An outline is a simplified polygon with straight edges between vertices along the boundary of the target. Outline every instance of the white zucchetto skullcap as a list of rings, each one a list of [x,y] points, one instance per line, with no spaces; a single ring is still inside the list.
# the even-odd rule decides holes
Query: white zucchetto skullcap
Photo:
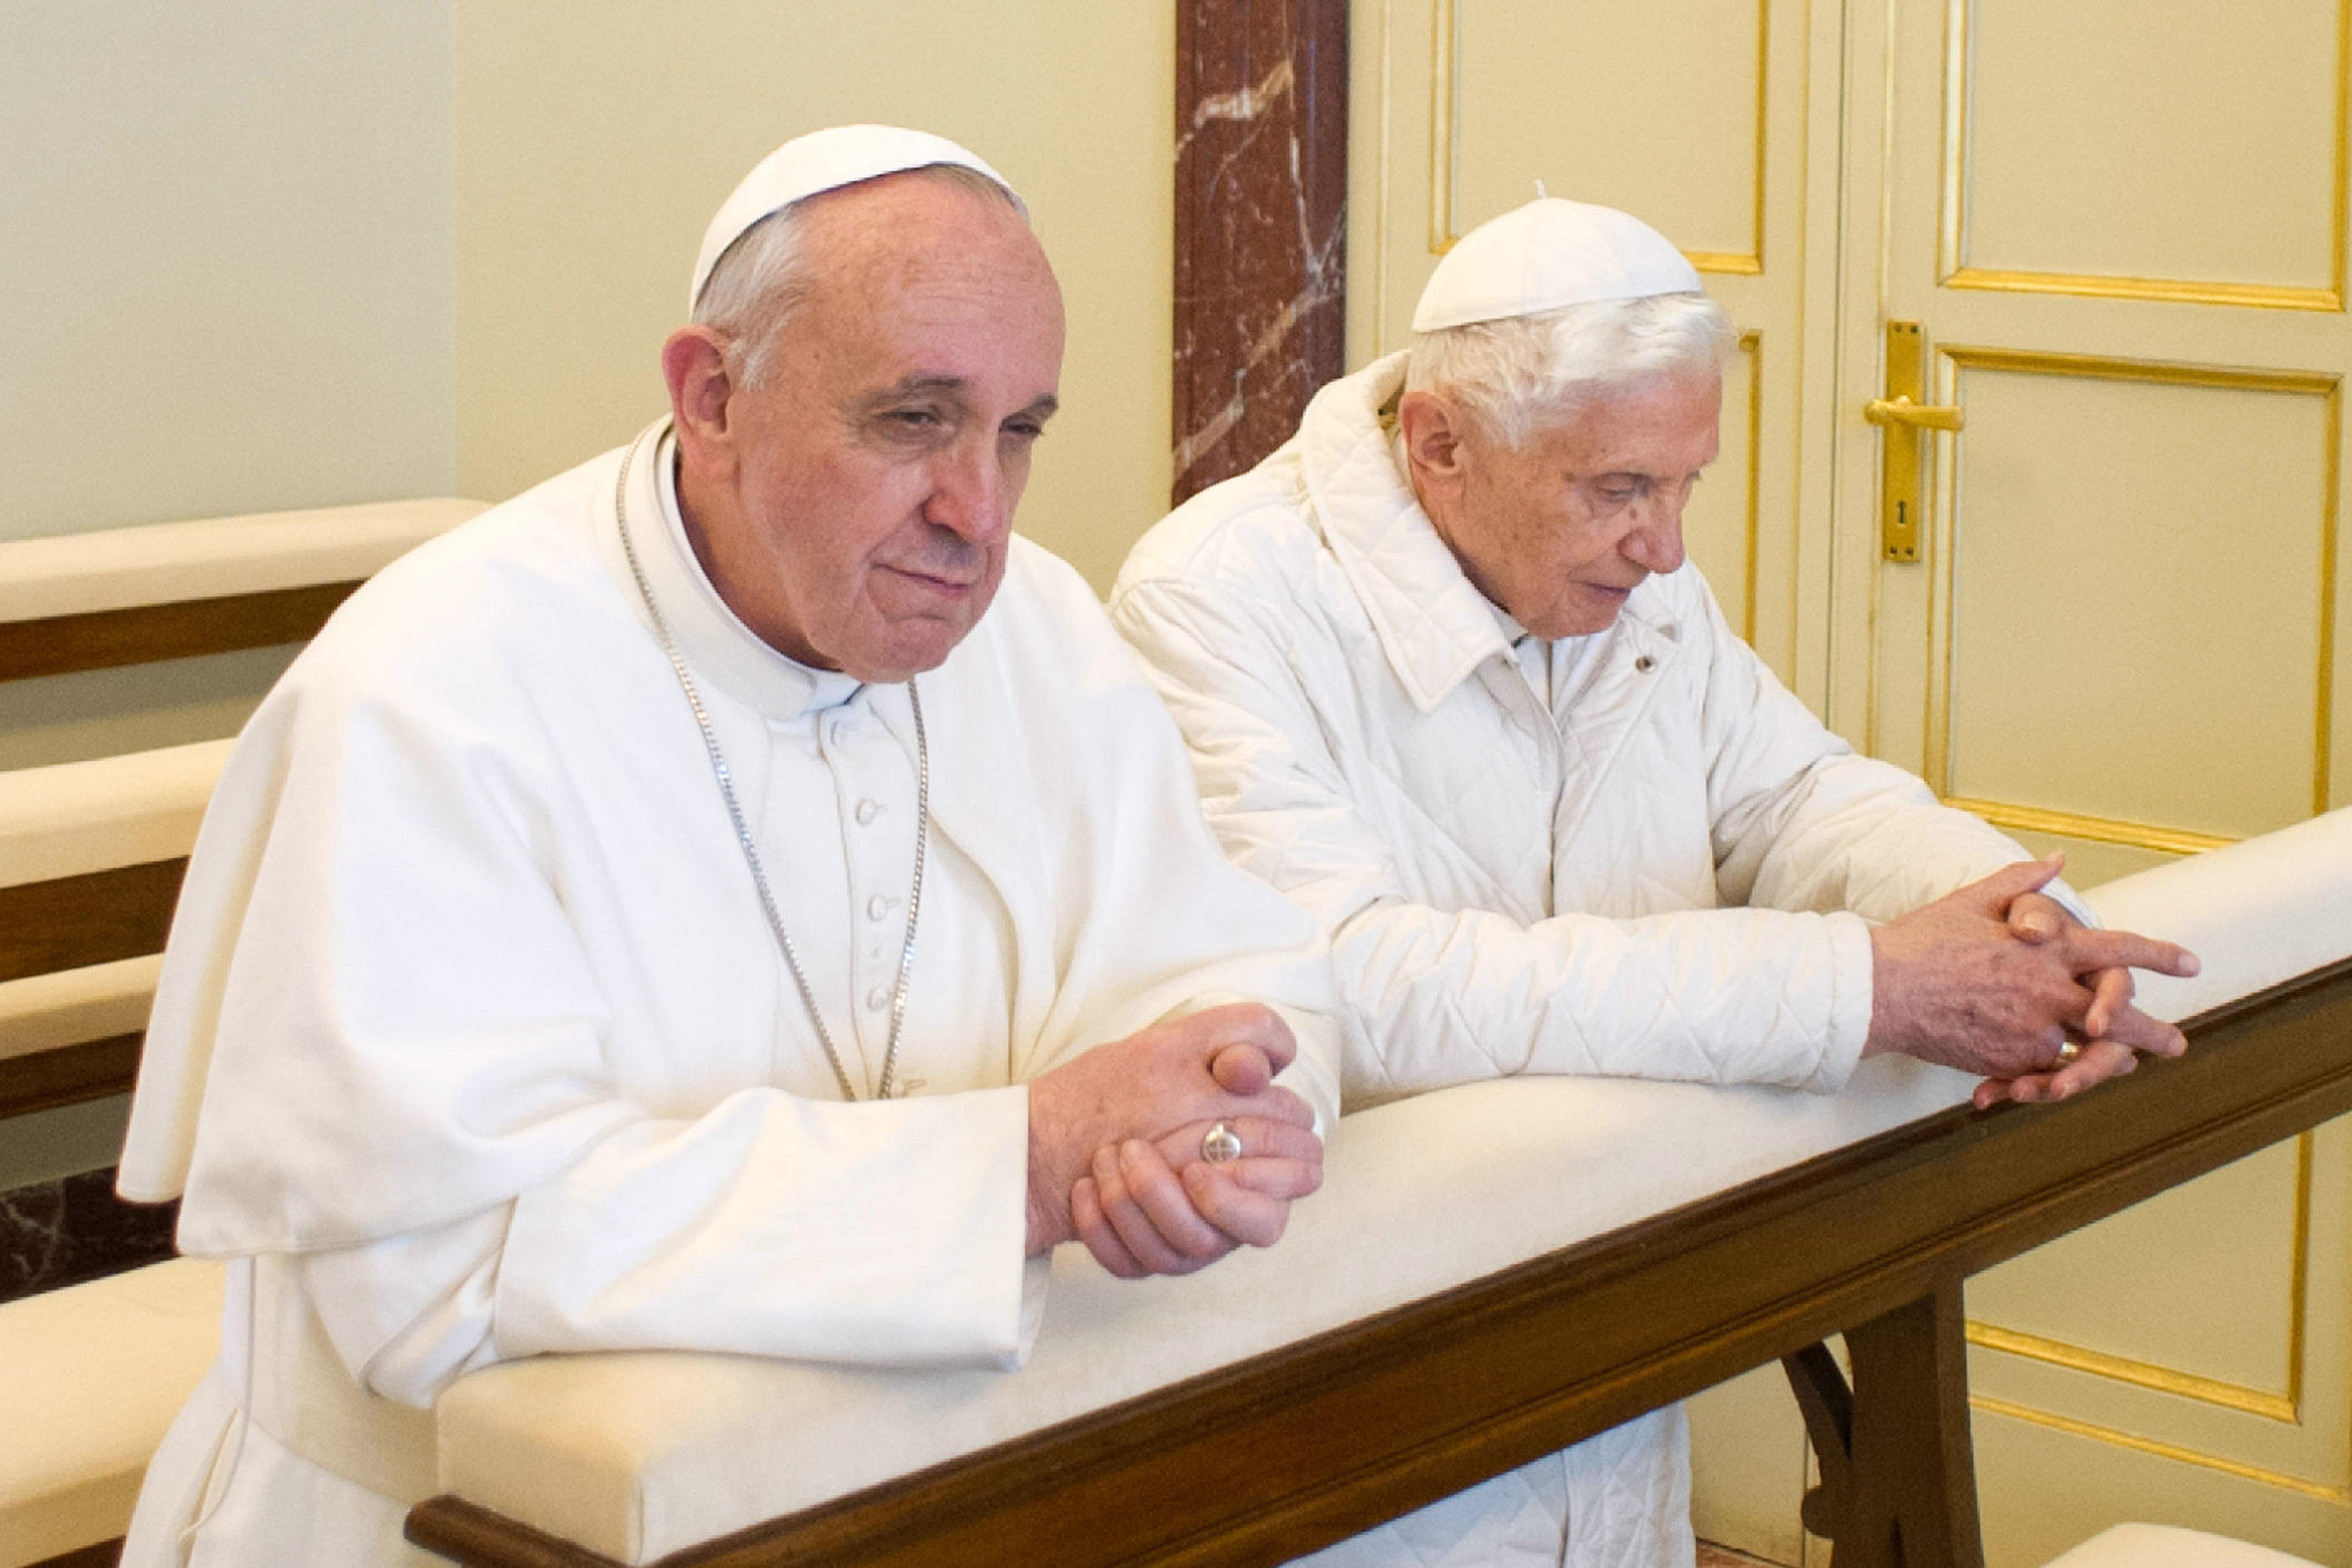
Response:
[[[827,128],[789,141],[764,158],[740,184],[718,210],[702,240],[689,292],[688,310],[692,311],[714,267],[731,245],[758,222],[792,204],[830,190],[920,167],[940,164],[960,165],[1000,185],[1025,216],[1028,209],[1003,176],[970,151],[944,138],[928,132],[880,125],[862,124]]]
[[[1585,302],[1702,291],[1697,272],[1669,240],[1640,220],[1611,207],[1543,196],[1481,225],[1457,241],[1439,262],[1420,299],[1411,325],[1417,332],[1520,317]]]

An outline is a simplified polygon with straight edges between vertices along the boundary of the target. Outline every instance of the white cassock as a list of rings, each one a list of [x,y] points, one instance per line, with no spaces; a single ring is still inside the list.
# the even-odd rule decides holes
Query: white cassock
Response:
[[[1695,565],[1643,583],[1608,632],[1549,643],[1526,635],[1468,579],[1409,488],[1391,417],[1406,370],[1400,353],[1320,390],[1293,440],[1251,472],[1197,495],[1138,543],[1111,595],[1113,621],[1145,657],[1190,742],[1202,795],[1230,854],[1310,910],[1331,936],[1348,1026],[1344,1091],[1351,1107],[1454,1083],[1525,1072],[1616,1075],[1837,1089],[1854,1068],[1871,1023],[1872,921],[1892,919],[2026,855],[1983,822],[1940,805],[1916,777],[1853,752],[1789,693],[1727,626]],[[1475,1489],[1339,1552],[1347,1563],[1634,1565],[1690,1562],[1685,1438],[1671,1410]]]
[[[175,920],[120,1176],[125,1195],[152,1201],[184,1190],[183,1248],[232,1258],[222,1356],[152,1465],[123,1562],[131,1568],[184,1561],[220,1565],[433,1562],[398,1541],[404,1508],[434,1489],[430,1399],[456,1375],[490,1362],[551,1352],[665,1347],[885,1365],[1017,1365],[1039,1324],[1045,1269],[1024,1264],[1028,1079],[1080,1051],[1201,1005],[1247,997],[1280,1006],[1301,1042],[1288,1081],[1328,1121],[1337,1100],[1328,965],[1309,921],[1224,859],[1201,816],[1179,737],[1087,586],[1063,563],[1017,539],[994,606],[943,665],[918,680],[929,740],[932,827],[894,1099],[845,1104],[759,905],[696,721],[647,622],[615,529],[616,450],[549,482],[393,565],[347,603],[255,715],[214,795]],[[696,566],[677,518],[668,441],[649,435],[631,469],[631,536],[702,698],[791,935],[860,1097],[879,1080],[914,867],[918,754],[907,689],[809,670],[778,656],[735,620]]]

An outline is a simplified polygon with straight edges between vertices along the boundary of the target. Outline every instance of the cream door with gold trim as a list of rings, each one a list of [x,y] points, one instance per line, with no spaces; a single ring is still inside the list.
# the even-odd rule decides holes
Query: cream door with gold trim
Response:
[[[1851,16],[1838,480],[1831,721],[2038,848],[2063,847],[2082,884],[2296,821],[2348,798],[2336,529],[2345,506],[2342,384],[2352,357],[2345,305],[2347,75],[2352,66],[2352,1],[1907,0]],[[2352,1291],[2346,1263],[2352,1141],[2341,1124],[2269,1151],[1980,1278],[1969,1290],[1980,1492],[1991,1568],[2039,1563],[2116,1518],[2150,1518],[2213,1528],[2333,1563],[2352,1563]],[[1887,321],[1921,324],[1927,400],[1962,411],[1958,434],[1878,433],[1858,416],[1880,385]],[[1922,443],[1922,559],[1885,561],[1877,529],[1881,454],[1894,441]]]

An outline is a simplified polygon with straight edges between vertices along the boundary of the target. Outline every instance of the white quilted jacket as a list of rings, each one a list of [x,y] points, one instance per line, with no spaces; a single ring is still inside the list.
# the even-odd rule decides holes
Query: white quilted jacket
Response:
[[[1469,1079],[1530,1071],[1840,1087],[1859,1056],[1871,1016],[1868,929],[2025,855],[1979,819],[1942,806],[1915,776],[1853,752],[1818,721],[1729,628],[1695,566],[1646,581],[1549,706],[1518,668],[1505,620],[1465,577],[1402,479],[1381,416],[1402,386],[1402,354],[1324,387],[1293,440],[1253,471],[1197,496],[1139,542],[1113,591],[1113,619],[1144,656],[1188,739],[1206,809],[1233,857],[1308,907],[1329,929],[1350,1017],[1345,1086],[1351,1106]],[[1569,667],[1567,645],[1549,650],[1555,672]]]

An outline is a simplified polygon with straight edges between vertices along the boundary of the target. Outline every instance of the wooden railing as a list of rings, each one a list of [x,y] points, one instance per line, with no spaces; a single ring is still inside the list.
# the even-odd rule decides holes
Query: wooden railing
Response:
[[[1699,1202],[1220,1371],[660,1560],[666,1568],[732,1568],[821,1563],[844,1568],[966,1568],[1022,1563],[1247,1568],[1283,1562],[1841,1331],[1857,1374],[1849,1402],[1824,1354],[1800,1368],[1826,1483],[1807,1519],[1835,1535],[1838,1568],[1979,1568],[1960,1303],[1968,1276],[2352,1108],[2352,962],[2312,973],[2190,1020],[2191,1051],[2066,1104],[1943,1112]],[[412,1511],[411,1540],[476,1568],[609,1568],[615,1561],[528,1529],[453,1496]]]

